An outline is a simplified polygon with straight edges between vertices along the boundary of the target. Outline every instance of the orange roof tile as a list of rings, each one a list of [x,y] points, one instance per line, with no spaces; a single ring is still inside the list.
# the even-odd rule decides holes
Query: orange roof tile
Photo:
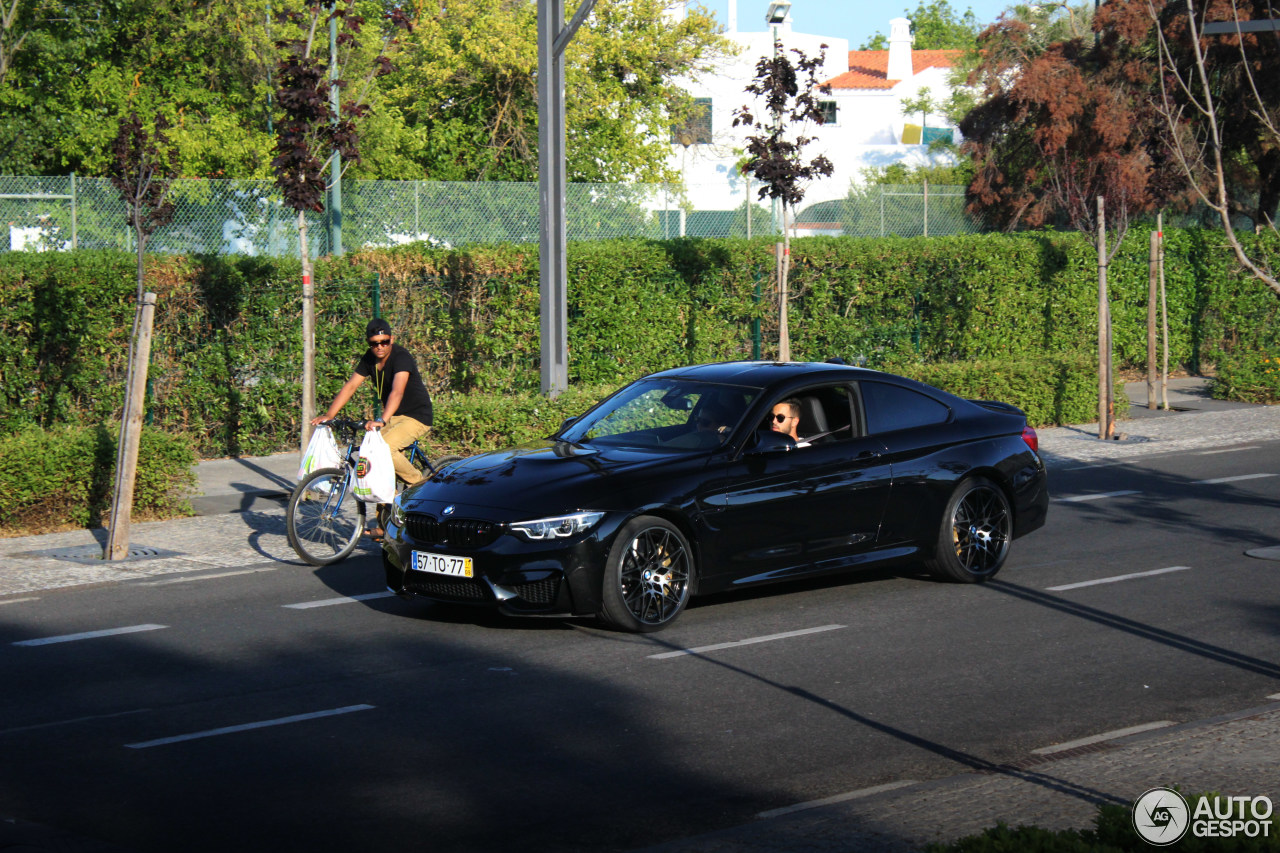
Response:
[[[849,70],[825,82],[833,88],[842,89],[890,89],[900,81],[887,79],[888,50],[849,51]],[[913,50],[912,55],[913,73],[918,74],[929,67],[949,68],[961,54],[961,50]]]

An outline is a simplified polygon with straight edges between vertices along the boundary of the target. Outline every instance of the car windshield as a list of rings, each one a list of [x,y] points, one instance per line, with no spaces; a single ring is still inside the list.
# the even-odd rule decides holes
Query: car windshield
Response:
[[[579,444],[687,451],[703,450],[718,447],[729,437],[758,393],[758,389],[683,380],[641,380],[623,389],[580,420],[570,425],[559,438]]]

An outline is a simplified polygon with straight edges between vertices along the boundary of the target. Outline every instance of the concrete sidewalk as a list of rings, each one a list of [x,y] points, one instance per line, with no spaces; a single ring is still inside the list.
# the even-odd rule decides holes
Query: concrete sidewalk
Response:
[[[999,821],[1053,828],[1090,827],[1099,803],[1114,802],[1127,805],[1151,787],[1178,785],[1187,794],[1213,790],[1228,795],[1280,797],[1280,692],[1234,714],[1139,733],[1102,733],[1094,740],[999,767],[970,760],[964,773],[931,781],[907,780],[782,809],[741,826],[650,848],[647,853],[822,851],[913,851],[930,842],[944,842],[981,831]],[[299,563],[285,538],[283,501],[296,479],[298,453],[262,457],[201,461],[197,467],[200,494],[191,501],[199,514],[192,518],[132,525],[131,559],[113,564],[99,560],[105,531],[82,531],[0,540],[0,604],[13,604],[51,589],[164,575],[206,574],[274,561]],[[1041,450],[1049,469],[1121,463],[1150,455],[1211,450],[1280,438],[1280,408],[1226,403],[1209,399],[1205,380],[1184,378],[1170,383],[1169,400],[1175,411],[1147,411],[1144,382],[1130,384],[1131,418],[1119,424],[1120,441],[1098,441],[1096,423],[1039,430]],[[0,818],[0,851],[19,844],[23,850],[125,851]],[[360,547],[372,553],[378,546],[366,541]]]

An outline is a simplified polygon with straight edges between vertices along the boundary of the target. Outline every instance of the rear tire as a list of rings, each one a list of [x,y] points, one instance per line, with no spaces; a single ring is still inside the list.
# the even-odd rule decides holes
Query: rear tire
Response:
[[[354,550],[364,529],[366,506],[353,495],[353,482],[348,482],[349,469],[337,468],[323,468],[315,471],[296,486],[288,502],[287,521],[288,541],[300,558],[311,565],[324,566],[342,560]]]
[[[982,582],[994,576],[1000,569],[1006,559],[1012,534],[1012,516],[1007,498],[999,487],[986,478],[974,477],[962,481],[948,501],[941,523],[934,556],[925,563],[933,574],[947,580],[966,583]]]
[[[620,630],[639,633],[657,632],[672,623],[686,607],[696,583],[696,570],[692,551],[687,540],[676,526],[658,517],[640,516],[627,523],[618,533],[606,564],[603,580],[601,619]]]

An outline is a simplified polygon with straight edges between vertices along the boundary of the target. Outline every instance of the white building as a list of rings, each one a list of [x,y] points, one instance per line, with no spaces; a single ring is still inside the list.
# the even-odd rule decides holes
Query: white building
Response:
[[[959,136],[940,115],[904,115],[902,100],[916,98],[926,87],[933,102],[941,103],[951,94],[947,75],[960,50],[913,51],[909,20],[900,17],[890,21],[889,50],[849,51],[848,39],[793,32],[787,3],[773,2],[768,11],[782,22],[767,26],[764,6],[752,2],[750,19],[761,31],[740,31],[736,0],[730,0],[725,36],[741,48],[737,56],[724,64],[715,75],[686,83],[686,89],[706,110],[705,117],[674,136],[671,164],[684,175],[687,193],[682,206],[695,218],[699,212],[740,210],[748,196],[748,182],[734,166],[743,158],[749,128],[733,126],[734,112],[747,105],[758,118],[765,114],[763,103],[744,90],[755,78],[757,61],[773,52],[774,31],[784,51],[796,48],[813,58],[827,45],[821,80],[832,88],[830,94],[821,96],[828,119],[823,125],[809,128],[805,135],[816,138],[804,150],[805,161],[824,153],[834,166],[833,175],[809,183],[797,223],[799,233],[839,233],[838,227],[804,222],[804,211],[815,203],[844,198],[853,184],[860,183],[864,168],[900,163],[922,165],[937,162],[938,155],[929,155],[927,143],[938,133]],[[749,198],[756,203],[758,184],[752,187]]]

